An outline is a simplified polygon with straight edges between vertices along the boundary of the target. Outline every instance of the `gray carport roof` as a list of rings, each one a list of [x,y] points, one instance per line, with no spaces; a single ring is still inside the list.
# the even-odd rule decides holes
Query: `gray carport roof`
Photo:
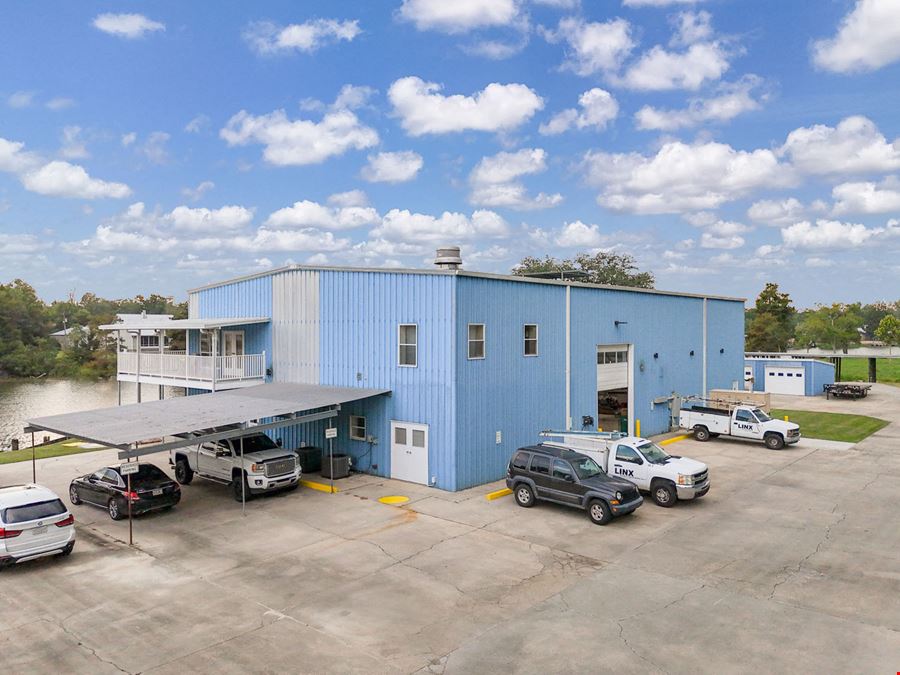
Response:
[[[134,457],[203,441],[244,436],[257,431],[303,423],[336,416],[341,404],[387,393],[391,390],[281,383],[274,383],[226,391],[50,416],[29,420],[25,431],[45,430],[121,449],[120,458]],[[137,444],[144,441],[236,424],[243,429],[223,431],[137,449]],[[273,422],[247,426],[265,418],[277,418]],[[330,409],[305,415],[309,410]]]

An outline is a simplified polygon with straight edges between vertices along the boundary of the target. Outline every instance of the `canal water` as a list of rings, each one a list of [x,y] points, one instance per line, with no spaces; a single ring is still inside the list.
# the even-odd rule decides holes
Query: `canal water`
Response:
[[[77,380],[6,380],[0,379],[0,450],[9,450],[12,438],[18,438],[22,448],[31,446],[30,434],[22,432],[27,420],[32,418],[113,406],[117,405],[117,384],[114,380],[97,382]],[[136,384],[122,383],[122,404],[136,403]],[[142,401],[158,400],[158,386],[144,385],[142,389]],[[166,387],[165,398],[182,395],[184,390]],[[40,444],[45,434],[55,439],[55,434],[35,433],[35,443]]]

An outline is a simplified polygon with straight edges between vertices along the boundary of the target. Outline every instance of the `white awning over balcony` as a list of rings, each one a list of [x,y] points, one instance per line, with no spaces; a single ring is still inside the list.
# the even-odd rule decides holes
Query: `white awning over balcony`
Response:
[[[164,315],[133,315],[120,322],[101,325],[100,328],[104,330],[126,331],[182,330],[209,330],[232,326],[267,323],[271,320],[266,317],[245,317],[198,319],[172,319]]]

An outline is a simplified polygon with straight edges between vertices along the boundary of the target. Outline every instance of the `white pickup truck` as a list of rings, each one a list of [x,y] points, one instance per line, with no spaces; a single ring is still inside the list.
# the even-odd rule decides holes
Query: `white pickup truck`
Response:
[[[748,405],[736,405],[732,408],[704,407],[697,406],[680,409],[679,424],[682,428],[692,431],[695,438],[700,441],[706,441],[720,435],[725,435],[737,438],[764,441],[767,447],[774,450],[782,449],[786,444],[796,443],[801,439],[800,428],[798,424],[772,418],[759,408]]]
[[[181,485],[189,485],[195,475],[216,482],[230,485],[235,500],[240,501],[255,494],[282,489],[295,489],[300,482],[301,471],[296,454],[280,447],[264,434],[259,433],[243,437],[243,449],[239,439],[223,440],[174,449],[170,451],[170,462],[174,467],[175,478]],[[242,486],[242,476],[246,482]]]
[[[679,500],[689,500],[701,497],[707,493],[710,487],[708,467],[704,463],[688,458],[670,455],[658,445],[647,439],[626,436],[618,432],[543,431],[540,436],[550,439],[544,444],[569,448],[592,458],[609,474],[632,482],[641,490],[649,493],[657,505],[670,508]]]

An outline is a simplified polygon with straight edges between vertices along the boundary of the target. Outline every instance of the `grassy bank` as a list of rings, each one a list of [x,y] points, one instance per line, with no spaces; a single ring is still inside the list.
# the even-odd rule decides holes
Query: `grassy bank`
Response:
[[[76,446],[66,445],[70,443],[77,443],[77,440],[70,439],[66,439],[55,443],[40,446],[35,449],[35,455],[36,459],[40,459],[92,452],[107,448],[83,448]],[[16,451],[0,452],[0,465],[5,464],[27,461],[31,461],[32,457],[32,448],[26,448]]]
[[[769,414],[780,419],[787,415],[789,420],[800,425],[801,433],[804,437],[856,443],[887,426],[888,421],[861,415],[777,409],[772,409]]]
[[[842,364],[842,371],[841,380],[847,382],[868,382],[868,358],[844,358]],[[876,359],[877,382],[900,384],[900,359]],[[900,347],[896,350],[900,354]]]

